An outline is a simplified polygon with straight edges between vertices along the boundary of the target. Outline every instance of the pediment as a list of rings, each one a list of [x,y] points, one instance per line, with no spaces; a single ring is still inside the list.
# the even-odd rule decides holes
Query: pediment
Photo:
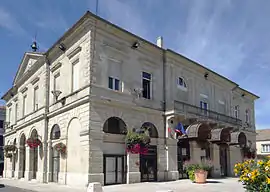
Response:
[[[42,53],[26,52],[23,57],[20,64],[17,72],[13,82],[14,86],[16,83],[16,82],[24,76],[24,74],[31,70],[34,65],[36,64],[37,60],[41,57],[43,57],[43,55]]]

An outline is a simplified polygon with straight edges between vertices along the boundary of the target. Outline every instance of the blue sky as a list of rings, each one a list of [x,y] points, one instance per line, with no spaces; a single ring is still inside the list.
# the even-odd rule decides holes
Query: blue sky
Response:
[[[157,36],[163,36],[165,41],[165,47],[170,48],[190,58],[231,79],[244,88],[257,94],[261,97],[256,103],[256,122],[257,128],[270,128],[270,119],[267,114],[270,110],[270,103],[268,99],[270,95],[269,85],[270,79],[270,43],[270,30],[269,13],[270,1],[264,0],[168,0],[99,0],[99,16],[104,18],[150,41],[155,42]],[[0,0],[0,54],[1,58],[0,95],[2,95],[11,87],[13,79],[24,52],[29,51],[31,43],[36,33],[41,52],[45,51],[73,24],[88,10],[95,11],[95,0],[41,0],[37,1],[31,0],[18,1],[12,0]]]

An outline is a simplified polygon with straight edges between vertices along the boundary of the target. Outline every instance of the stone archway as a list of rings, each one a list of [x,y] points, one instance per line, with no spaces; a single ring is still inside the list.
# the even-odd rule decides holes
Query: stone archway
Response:
[[[37,179],[38,165],[38,147],[33,147],[35,148],[30,148],[30,161],[29,159],[30,167],[29,165],[30,177],[31,175],[30,179]],[[31,133],[30,138],[34,139],[38,139],[38,133],[36,129],[33,129]]]
[[[56,147],[51,147],[51,149],[50,149],[52,154],[51,155],[51,161],[52,163],[50,167],[51,171],[51,174],[50,181],[58,183],[58,177],[60,170],[60,153],[54,148]],[[60,128],[58,124],[55,124],[52,128],[50,135],[51,142],[52,141],[56,141],[60,139],[61,133]]]
[[[18,174],[19,179],[22,178],[26,177],[25,176],[25,165],[26,151],[25,147],[26,143],[26,138],[24,132],[20,137],[19,143],[19,147],[18,151],[19,155],[19,176]]]
[[[16,165],[17,155],[16,151],[13,152],[12,161],[12,177],[15,177]],[[16,146],[17,145],[16,138],[15,138],[13,142],[13,145]]]
[[[78,118],[73,118],[69,123],[67,130],[67,156],[66,161],[67,159],[67,165],[66,169],[67,173],[66,184],[68,185],[75,186],[81,183],[81,178],[77,175],[79,175],[83,172],[82,167],[83,162],[81,162],[81,153],[80,135],[81,125]]]

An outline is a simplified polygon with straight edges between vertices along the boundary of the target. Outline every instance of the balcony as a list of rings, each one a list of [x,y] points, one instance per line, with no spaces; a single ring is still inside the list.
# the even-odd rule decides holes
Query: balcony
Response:
[[[199,107],[186,103],[179,101],[174,101],[174,110],[178,113],[182,113],[196,116],[197,117],[201,117],[212,120],[226,123],[238,126],[241,126],[242,124],[242,120],[229,116],[213,111],[204,109],[202,109]]]

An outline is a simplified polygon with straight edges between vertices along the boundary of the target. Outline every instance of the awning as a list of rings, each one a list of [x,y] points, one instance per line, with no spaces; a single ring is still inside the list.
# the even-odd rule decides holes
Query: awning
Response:
[[[247,139],[245,133],[243,132],[238,131],[240,132],[232,132],[231,135],[231,140],[230,145],[239,145],[241,147],[245,147],[247,143]]]
[[[188,127],[186,131],[188,136],[188,138],[196,138],[205,140],[210,138],[211,136],[211,129],[209,125],[210,124],[202,123],[195,123],[197,124],[193,124]]]
[[[211,132],[211,137],[210,141],[213,142],[230,142],[231,140],[230,128],[218,128],[216,129],[212,129]]]

